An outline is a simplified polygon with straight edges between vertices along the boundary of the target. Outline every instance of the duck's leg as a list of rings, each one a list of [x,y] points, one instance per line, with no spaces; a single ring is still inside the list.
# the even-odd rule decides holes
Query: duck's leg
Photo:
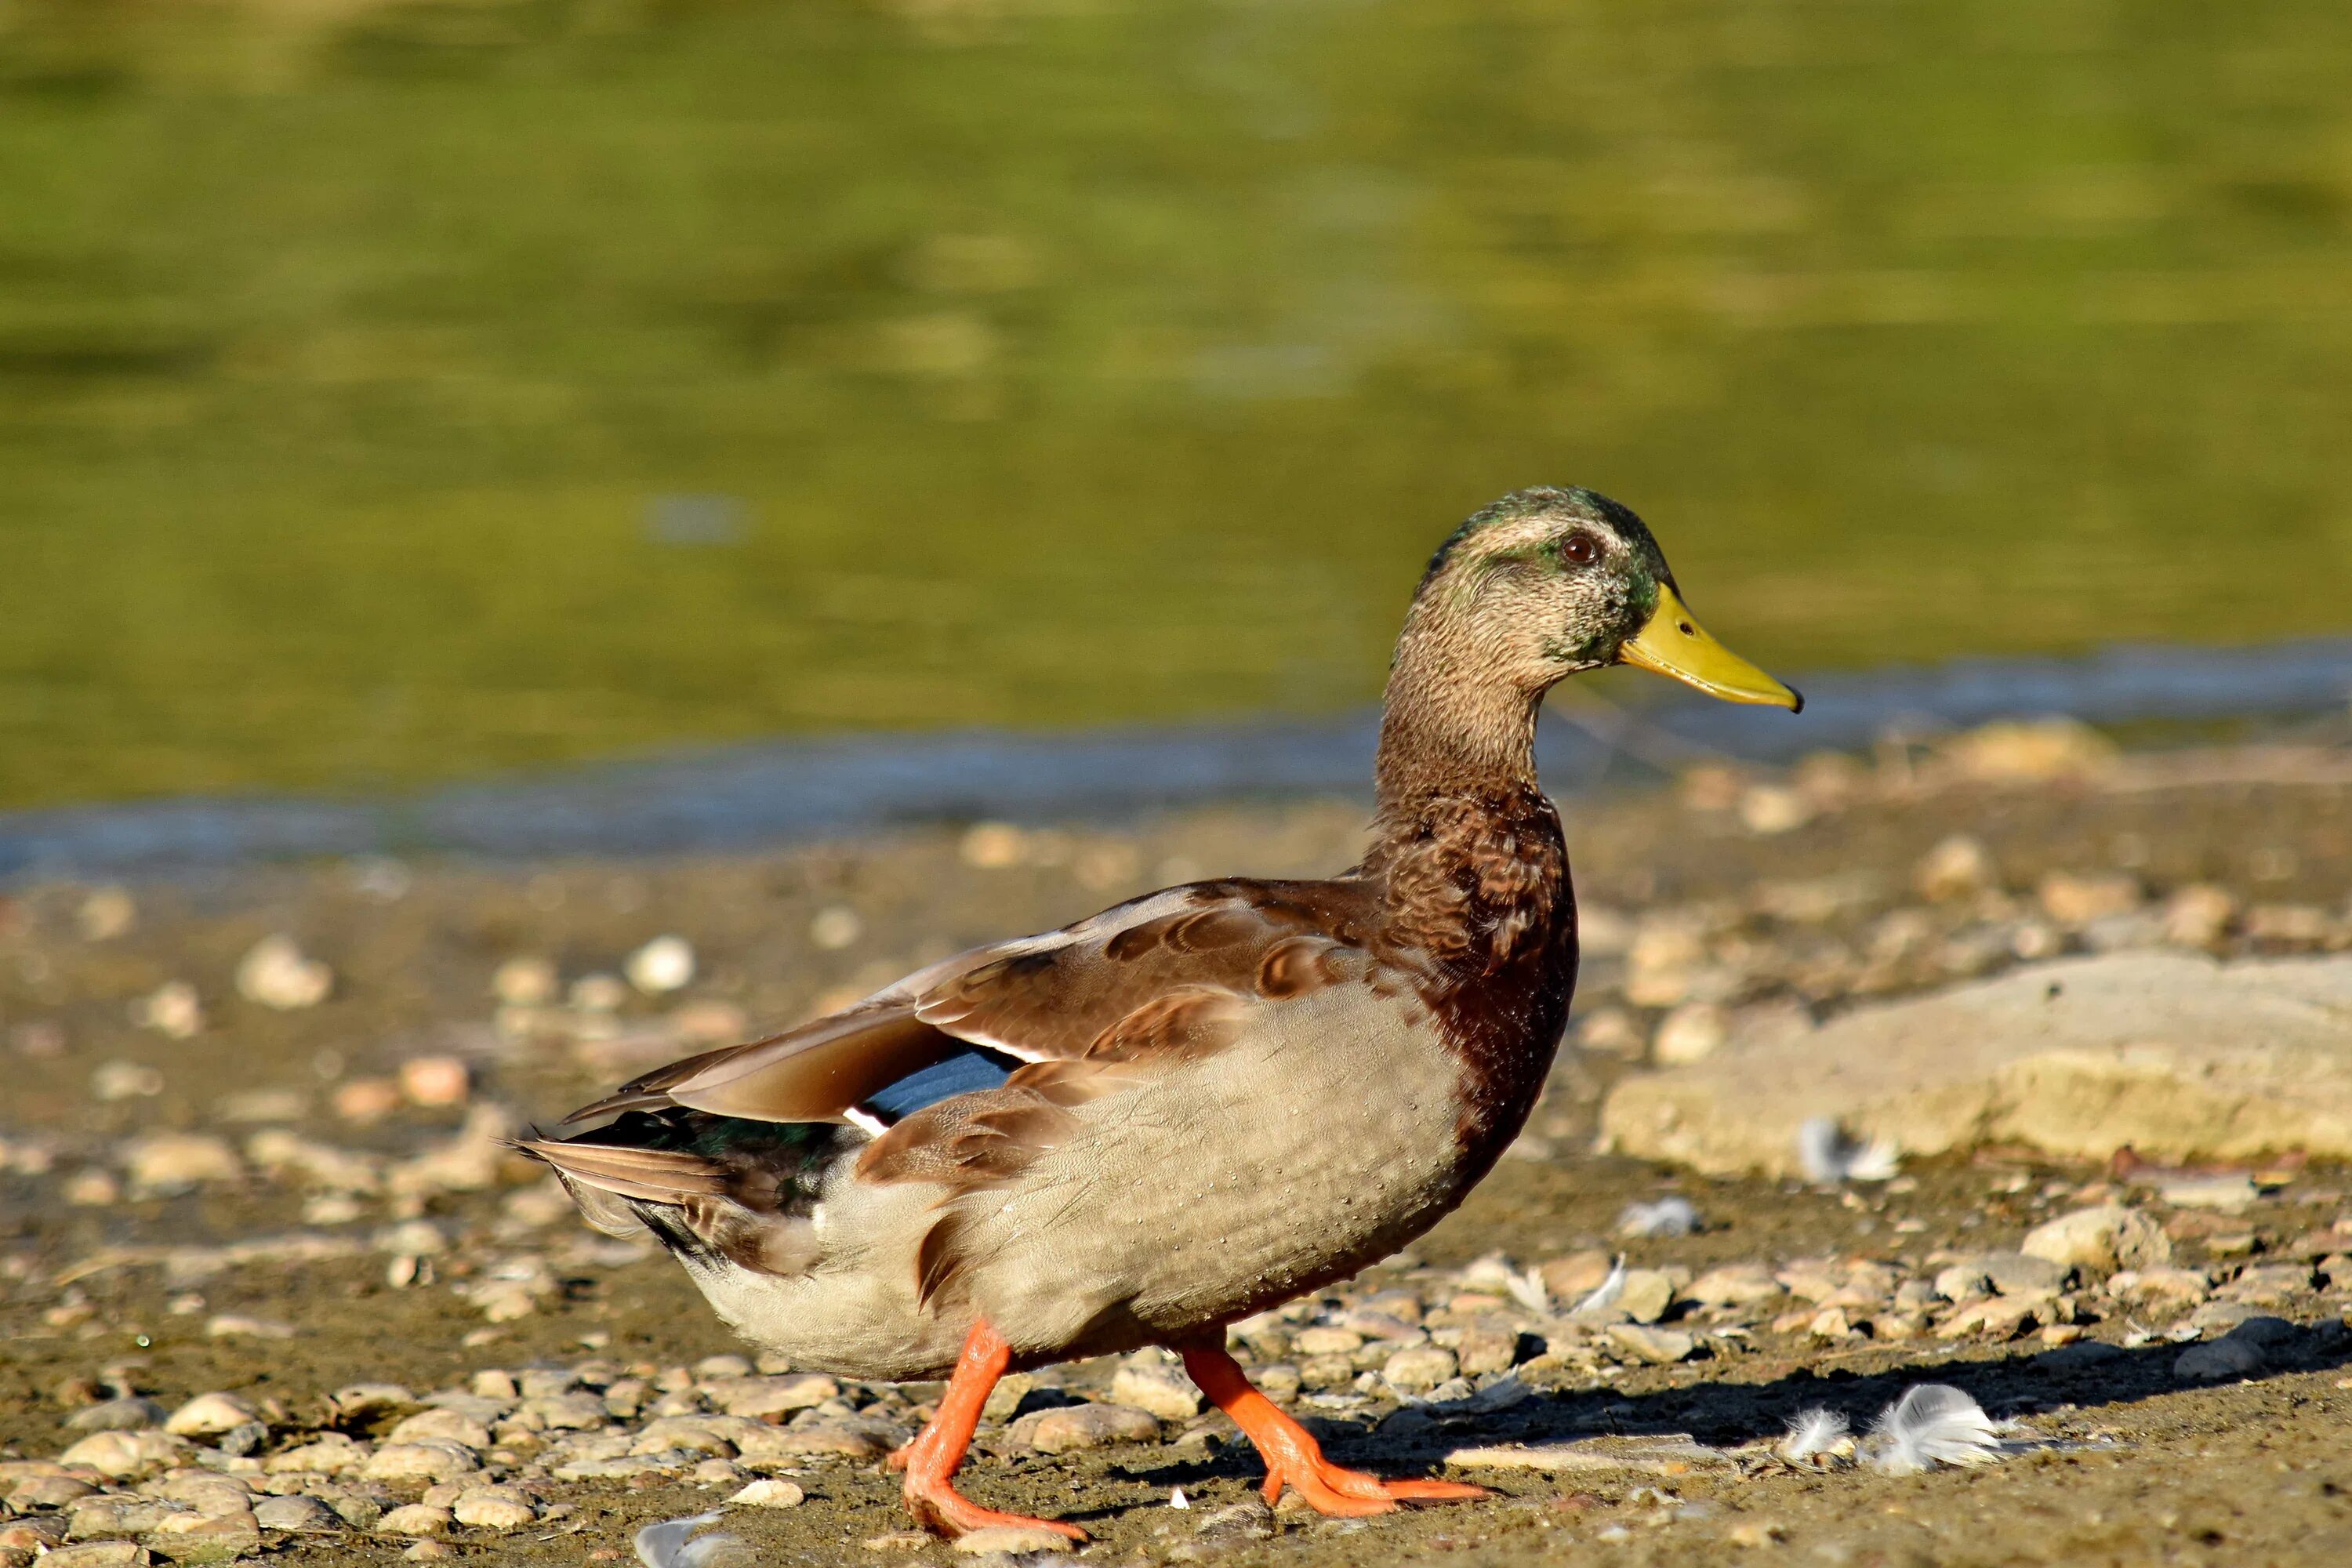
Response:
[[[1222,1334],[1178,1347],[1189,1375],[1218,1407],[1225,1412],[1253,1442],[1268,1468],[1263,1494],[1269,1504],[1278,1501],[1285,1485],[1294,1488],[1309,1505],[1325,1515],[1361,1516],[1388,1511],[1402,1501],[1429,1502],[1476,1500],[1491,1495],[1483,1488],[1460,1483],[1423,1480],[1383,1481],[1371,1475],[1338,1467],[1324,1458],[1315,1437],[1250,1384],[1243,1371],[1223,1348]]]
[[[1010,1363],[1008,1344],[983,1321],[973,1327],[931,1420],[911,1442],[889,1457],[891,1467],[906,1470],[903,1498],[919,1524],[950,1539],[983,1528],[1003,1526],[1044,1528],[1083,1542],[1088,1538],[1081,1529],[1066,1523],[986,1510],[962,1497],[952,1488],[951,1478],[965,1456],[989,1395]]]

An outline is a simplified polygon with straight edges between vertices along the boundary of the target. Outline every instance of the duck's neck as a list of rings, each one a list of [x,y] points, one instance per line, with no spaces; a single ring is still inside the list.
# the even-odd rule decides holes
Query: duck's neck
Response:
[[[1537,782],[1532,748],[1540,694],[1480,668],[1469,647],[1412,617],[1389,682],[1377,768],[1378,814],[1363,871],[1381,888],[1383,934],[1404,966],[1423,975],[1418,990],[1462,1066],[1463,1114],[1457,1132],[1465,1182],[1478,1179],[1519,1130],[1538,1095],[1567,1016],[1577,964],[1575,912],[1560,821]]]
[[[1479,668],[1474,647],[1417,614],[1410,619],[1388,681],[1376,769],[1378,816],[1382,829],[1407,829],[1438,800],[1481,800],[1500,802],[1538,792],[1532,746],[1541,694]]]

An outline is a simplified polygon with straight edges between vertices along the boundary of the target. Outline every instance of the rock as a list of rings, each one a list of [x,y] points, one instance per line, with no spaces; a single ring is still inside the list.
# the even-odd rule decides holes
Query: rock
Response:
[[[253,1511],[257,1521],[263,1529],[302,1532],[340,1531],[345,1527],[341,1519],[323,1502],[307,1495],[292,1494],[267,1498],[256,1502]]]
[[[438,1537],[447,1535],[455,1521],[451,1510],[418,1503],[392,1509],[382,1515],[374,1527],[377,1533],[411,1537]]]
[[[2021,1242],[2020,1251],[2027,1257],[2103,1274],[2120,1268],[2145,1269],[2160,1268],[2171,1262],[2171,1243],[2158,1226],[2146,1215],[2120,1205],[2109,1204],[2071,1212],[2038,1226]]]
[[[391,1383],[372,1382],[343,1385],[329,1397],[341,1424],[370,1421],[399,1410],[413,1408],[421,1403],[406,1385]]]
[[[804,1500],[804,1490],[793,1481],[778,1479],[754,1480],[731,1496],[729,1500],[736,1505],[780,1509],[797,1507]]]
[[[1713,1003],[1700,1002],[1679,1005],[1662,1019],[1652,1040],[1652,1058],[1662,1066],[1678,1066],[1701,1060],[1719,1048],[1728,1037],[1728,1017],[1724,1008]]]
[[[2108,766],[2117,752],[2114,743],[2087,726],[2073,719],[2055,718],[2043,720],[1992,722],[1953,738],[1942,747],[1940,759],[1962,778],[1985,783],[2017,784],[2095,776]]]
[[[847,906],[836,904],[819,910],[812,919],[808,930],[809,940],[818,950],[838,952],[854,945],[864,933],[863,921],[856,911]]]
[[[1295,1402],[1301,1393],[1304,1384],[1301,1369],[1289,1362],[1276,1362],[1255,1368],[1254,1380],[1260,1391],[1276,1403],[1286,1405]]]
[[[186,1505],[202,1514],[212,1516],[241,1515],[251,1510],[253,1492],[243,1478],[198,1470],[184,1470],[164,1478],[158,1490],[165,1500]]]
[[[694,949],[687,940],[673,933],[656,937],[631,953],[625,962],[624,971],[630,983],[646,995],[660,995],[679,990],[690,983],[696,974],[697,963]]]
[[[1913,1153],[1937,1154],[1990,1141],[2021,1142],[2063,1157],[2104,1159],[2126,1143],[2150,1159],[2237,1159],[2292,1149],[2338,1160],[2352,1155],[2352,1055],[2341,1050],[2341,1016],[2352,1008],[2352,956],[2221,963],[2168,950],[2053,962],[1916,998],[1867,1005],[1772,1040],[1747,1040],[1736,1026],[1730,1043],[1703,1062],[1620,1081],[1602,1108],[1602,1137],[1617,1152],[1719,1172],[1795,1175],[1798,1129],[1822,1117]]]
[[[98,1489],[87,1482],[67,1475],[28,1476],[17,1482],[6,1493],[6,1503],[11,1511],[21,1513],[42,1510],[67,1508],[96,1494]]]
[[[1924,898],[1937,901],[1969,897],[1998,886],[1999,877],[1991,854],[1980,840],[1966,835],[1954,835],[1940,841],[1918,862],[1913,872],[1913,884]]]
[[[386,1439],[391,1444],[411,1444],[439,1440],[478,1449],[490,1446],[491,1434],[483,1423],[460,1411],[445,1408],[431,1408],[403,1419],[393,1427]]]
[[[607,1425],[612,1415],[605,1400],[585,1391],[526,1399],[518,1407],[514,1415],[527,1425],[546,1431],[594,1431]],[[798,1406],[766,1407],[767,1402],[754,1400],[740,1404],[725,1404],[720,1407],[730,1414],[757,1418]]]
[[[173,1517],[167,1520],[147,1538],[149,1546],[156,1554],[176,1563],[201,1564],[230,1562],[260,1551],[260,1529],[255,1513],[242,1510],[235,1513]]]
[[[1459,1373],[1466,1377],[1478,1377],[1507,1370],[1518,1361],[1520,1333],[1512,1330],[1474,1327],[1465,1331],[1459,1342],[1454,1348]]]
[[[1459,1370],[1455,1352],[1433,1343],[1399,1349],[1383,1363],[1381,1375],[1393,1389],[1423,1394],[1454,1377]]]
[[[155,1401],[139,1395],[128,1395],[90,1405],[76,1412],[64,1424],[71,1431],[105,1431],[135,1430],[162,1425],[167,1415],[164,1407]]]
[[[201,1033],[205,1024],[202,1002],[194,986],[181,979],[167,983],[131,1005],[131,1014],[133,1023],[174,1039],[189,1039]]]
[[[1063,1533],[1037,1526],[991,1526],[965,1533],[952,1542],[952,1549],[959,1553],[1019,1555],[1036,1552],[1068,1552],[1074,1549],[1074,1542]]]
[[[1293,1335],[1292,1347],[1297,1353],[1307,1356],[1349,1355],[1360,1349],[1364,1342],[1363,1335],[1351,1329],[1327,1325],[1310,1325]]]
[[[63,1200],[72,1206],[106,1207],[121,1202],[121,1187],[110,1173],[101,1169],[90,1168],[75,1173],[65,1182],[60,1192]]]
[[[1538,1267],[1538,1273],[1553,1300],[1573,1304],[1607,1280],[1614,1263],[1611,1254],[1594,1248],[1547,1262]]]
[[[534,1522],[538,1512],[530,1500],[520,1492],[506,1488],[484,1488],[464,1491],[450,1508],[456,1522],[466,1526],[500,1531],[515,1530]]]
[[[740,1439],[736,1444],[739,1458],[748,1464],[831,1455],[860,1460],[880,1458],[897,1446],[877,1433],[834,1419],[772,1430],[773,1436]]]
[[[2231,1300],[2253,1306],[2282,1306],[2297,1297],[2310,1294],[2314,1289],[2313,1270],[2308,1264],[2262,1265],[2247,1268],[2220,1292]]]
[[[2177,1207],[2203,1209],[2226,1214],[2240,1214],[2253,1205],[2260,1196],[2260,1190],[2251,1178],[2242,1175],[2187,1178],[2165,1182],[2159,1189],[2163,1201]]]
[[[399,1109],[404,1098],[397,1079],[374,1077],[352,1079],[337,1087],[330,1100],[337,1117],[344,1121],[361,1124],[375,1121]]]
[[[479,1461],[467,1449],[447,1442],[389,1444],[378,1449],[363,1465],[360,1473],[373,1480],[443,1482],[479,1469]]]
[[[648,1423],[637,1436],[629,1451],[637,1455],[656,1455],[678,1450],[731,1459],[738,1451],[733,1439],[718,1429],[710,1419],[698,1416],[666,1416]]]
[[[291,1325],[242,1314],[216,1314],[206,1322],[207,1338],[219,1339],[238,1337],[272,1341],[285,1341],[297,1337],[298,1331]]]
[[[233,1394],[215,1391],[194,1397],[174,1411],[164,1424],[165,1432],[183,1436],[212,1436],[231,1431],[255,1419],[256,1411],[248,1402]]]
[[[2143,900],[2142,889],[2137,879],[2124,874],[2081,876],[2053,872],[2041,880],[2036,896],[2046,916],[2063,927],[2079,929],[2105,918],[2134,911]]]
[[[148,1552],[135,1542],[124,1541],[109,1541],[66,1546],[53,1550],[39,1559],[42,1568],[139,1568],[151,1561]]]
[[[142,1498],[100,1497],[79,1503],[71,1510],[68,1533],[70,1539],[80,1540],[142,1535],[160,1527],[166,1520],[182,1513],[194,1519],[194,1511],[162,1500]]]
[[[1632,1269],[1627,1271],[1615,1305],[1637,1323],[1654,1323],[1672,1305],[1675,1290],[1671,1279],[1663,1272],[1650,1269]]]
[[[118,1155],[130,1179],[134,1197],[184,1193],[205,1183],[237,1183],[245,1174],[243,1163],[226,1140],[206,1134],[158,1132],[126,1141]]]
[[[457,1549],[446,1542],[433,1539],[420,1539],[414,1542],[401,1555],[405,1560],[415,1562],[435,1562],[450,1560],[457,1555]]]
[[[2176,1359],[2171,1372],[2177,1380],[2187,1382],[2212,1382],[2250,1375],[2261,1370],[2266,1359],[2261,1347],[2253,1340],[2232,1333],[2214,1342],[2189,1346]]]
[[[1446,1455],[1446,1464],[1464,1468],[1515,1469],[1549,1473],[1612,1471],[1661,1476],[1685,1476],[1700,1470],[1736,1468],[1737,1461],[1730,1453],[1704,1447],[1684,1433],[1650,1436],[1607,1436],[1538,1444],[1486,1446],[1460,1448]]]
[[[465,1104],[471,1091],[471,1071],[461,1058],[447,1055],[428,1055],[411,1058],[402,1062],[397,1077],[404,1098],[415,1106],[431,1108]]]
[[[553,1002],[560,983],[557,969],[550,960],[535,955],[517,955],[501,963],[491,977],[492,994],[503,1005],[519,1007],[537,1007]]]
[[[1679,1331],[1630,1324],[1613,1324],[1606,1331],[1610,1342],[1622,1352],[1637,1360],[1660,1364],[1680,1362],[1693,1354],[1696,1342],[1691,1334]]]
[[[1160,1435],[1159,1421],[1141,1411],[1116,1405],[1087,1404],[1040,1412],[1017,1421],[1010,1431],[1013,1440],[1050,1455],[1097,1448],[1120,1443],[1156,1441]]]
[[[137,922],[137,903],[131,891],[120,886],[110,885],[94,889],[85,896],[76,910],[76,923],[83,939],[94,942],[112,941],[129,932]]]
[[[1996,1251],[1979,1255],[1977,1261],[1994,1290],[2002,1296],[2050,1298],[2065,1289],[2074,1277],[2072,1262],[2026,1253]]]
[[[1980,1263],[1972,1259],[1948,1266],[1939,1270],[1934,1278],[1933,1286],[1936,1294],[1944,1300],[1955,1302],[1964,1302],[1994,1293],[1991,1279]]]
[[[271,1474],[289,1473],[342,1474],[363,1468],[369,1457],[368,1448],[341,1433],[325,1433],[308,1443],[270,1457],[264,1463],[265,1471]]]
[[[246,953],[236,968],[235,981],[237,991],[249,1001],[278,1010],[297,1010],[313,1006],[326,999],[333,985],[332,970],[324,963],[306,957],[292,937],[280,932],[265,937]]]
[[[2192,884],[2178,889],[2166,902],[2162,918],[2164,941],[2178,946],[2210,950],[2223,943],[2238,913],[2238,901],[2227,889],[2210,884]]]
[[[2193,1305],[2205,1300],[2210,1293],[2210,1282],[2202,1273],[2184,1268],[2160,1267],[2145,1269],[2125,1269],[2115,1274],[2106,1282],[2107,1292],[2117,1300]]]
[[[1116,1373],[1109,1395],[1110,1403],[1140,1410],[1159,1419],[1182,1422],[1201,1413],[1203,1396],[1180,1367],[1157,1351],[1142,1351],[1125,1360]]]
[[[1748,1262],[1718,1266],[1696,1277],[1684,1293],[1701,1306],[1720,1307],[1748,1306],[1768,1300],[1782,1293],[1780,1285],[1761,1263]]]
[[[1986,1334],[2003,1339],[2011,1338],[2036,1324],[2050,1309],[2043,1299],[2029,1297],[2000,1297],[1962,1304],[1936,1329],[1937,1338],[1951,1341],[1975,1334]]]

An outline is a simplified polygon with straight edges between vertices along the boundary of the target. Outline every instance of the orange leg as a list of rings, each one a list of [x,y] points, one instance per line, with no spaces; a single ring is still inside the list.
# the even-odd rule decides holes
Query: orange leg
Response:
[[[1406,1501],[1427,1502],[1476,1500],[1491,1495],[1484,1489],[1462,1483],[1422,1480],[1383,1481],[1370,1475],[1336,1466],[1324,1458],[1314,1436],[1249,1383],[1242,1369],[1223,1349],[1221,1337],[1180,1347],[1188,1374],[1215,1405],[1232,1417],[1256,1447],[1268,1468],[1263,1493],[1269,1505],[1278,1500],[1286,1485],[1295,1489],[1305,1501],[1322,1514],[1354,1517],[1385,1512]]]
[[[911,1442],[890,1456],[890,1467],[906,1470],[903,1496],[917,1522],[950,1540],[980,1529],[999,1526],[1045,1528],[1084,1543],[1088,1536],[1075,1525],[986,1510],[959,1495],[950,1480],[966,1455],[987,1398],[1011,1361],[1007,1343],[983,1321],[973,1327],[933,1418]]]

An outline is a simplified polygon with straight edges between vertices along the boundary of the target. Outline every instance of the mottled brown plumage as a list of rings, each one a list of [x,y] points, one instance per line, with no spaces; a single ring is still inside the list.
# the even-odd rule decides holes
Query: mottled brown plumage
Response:
[[[646,1224],[676,1250],[724,1317],[796,1362],[867,1377],[956,1375],[955,1420],[978,1418],[966,1377],[1150,1342],[1176,1346],[1226,1385],[1211,1344],[1234,1319],[1350,1274],[1423,1231],[1459,1203],[1525,1124],[1560,1039],[1578,967],[1575,909],[1561,826],[1533,771],[1533,729],[1545,690],[1567,674],[1626,658],[1745,701],[1795,699],[1696,631],[1645,528],[1625,509],[1584,491],[1533,490],[1507,498],[1465,524],[1433,559],[1410,606],[1386,692],[1370,845],[1357,868],[1324,880],[1219,879],[1164,889],[1047,933],[982,947],[927,967],[847,1009],[756,1043],[702,1054],[647,1074],[573,1118],[622,1112],[611,1128],[522,1146],[553,1164],[598,1225]],[[1318,1507],[1385,1507],[1404,1492],[1320,1466],[1278,1418],[1232,1396]],[[920,1516],[961,1529],[986,1516],[945,1488],[962,1438],[944,1430],[919,1442],[908,1493]]]

